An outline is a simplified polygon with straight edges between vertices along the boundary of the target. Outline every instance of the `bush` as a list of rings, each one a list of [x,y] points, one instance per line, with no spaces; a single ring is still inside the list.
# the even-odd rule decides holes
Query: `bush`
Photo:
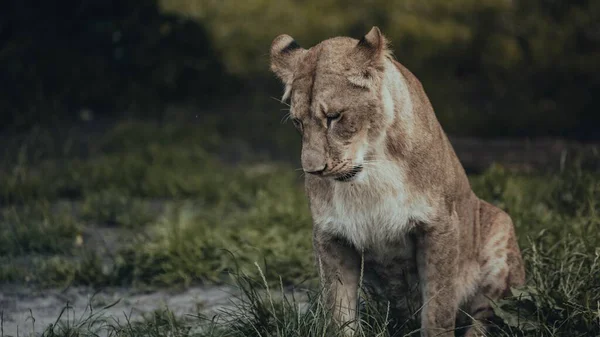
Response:
[[[5,112],[0,128],[19,127],[48,122],[65,121],[91,118],[90,111],[97,114],[122,116],[126,113],[142,116],[158,116],[163,112],[165,103],[193,96],[209,97],[222,87],[220,81],[224,78],[221,65],[211,47],[204,29],[200,24],[171,15],[165,15],[160,12],[156,1],[116,0],[111,1],[97,0],[85,1],[67,0],[56,3],[25,0],[4,3],[0,9],[0,81],[6,84],[0,94],[0,110]]]
[[[292,0],[275,2],[263,0],[241,2],[233,0],[161,0],[164,9],[181,13],[192,14],[205,23],[217,49],[223,54],[226,68],[232,72],[252,78],[267,74],[269,45],[275,36],[284,33],[290,34],[305,48],[330,37],[342,35],[360,38],[374,25],[379,26],[392,43],[397,58],[420,78],[444,127],[451,133],[484,136],[565,136],[582,139],[599,138],[600,101],[591,94],[600,90],[600,37],[597,26],[600,19],[600,3],[596,1],[538,0],[497,0],[475,1],[415,0],[393,1],[378,0],[348,3],[340,0],[324,0],[308,4]]]

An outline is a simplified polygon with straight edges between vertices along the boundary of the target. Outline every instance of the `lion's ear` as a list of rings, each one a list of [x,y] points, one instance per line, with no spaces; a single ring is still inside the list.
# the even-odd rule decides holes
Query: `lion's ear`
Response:
[[[271,46],[270,55],[271,64],[270,68],[283,83],[287,87],[291,85],[295,68],[300,56],[304,54],[306,50],[300,47],[298,43],[289,35],[283,34],[274,39]]]
[[[378,27],[374,26],[366,35],[362,37],[354,48],[350,55],[360,73],[353,74],[349,76],[349,80],[355,85],[363,87],[370,87],[374,84],[377,77],[376,72],[383,70],[385,58],[388,53],[388,41],[381,32]]]
[[[364,61],[377,62],[383,62],[384,57],[388,47],[388,41],[381,32],[378,27],[374,26],[367,34],[360,39],[355,49],[356,53],[360,55],[364,58]]]

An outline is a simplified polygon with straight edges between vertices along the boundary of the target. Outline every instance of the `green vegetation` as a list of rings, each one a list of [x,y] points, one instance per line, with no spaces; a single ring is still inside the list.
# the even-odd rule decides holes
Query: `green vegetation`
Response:
[[[212,142],[194,128],[174,125],[159,129],[155,124],[129,122],[117,125],[95,141],[85,157],[59,151],[40,153],[40,149],[26,142],[0,166],[0,204],[4,204],[0,228],[2,252],[11,256],[44,253],[26,278],[49,286],[70,284],[117,285],[167,285],[217,281],[237,263],[248,264],[263,260],[270,276],[274,276],[280,265],[289,267],[282,275],[287,283],[306,277],[312,263],[305,252],[310,251],[311,242],[304,232],[310,228],[310,220],[298,173],[284,164],[241,162],[235,168],[220,162],[205,150]],[[102,248],[94,242],[88,244],[85,232],[96,228],[114,228],[122,230],[126,244],[115,242],[109,252],[110,262],[100,257]],[[14,264],[3,264],[3,279],[15,281],[15,276],[6,271],[14,269]]]
[[[115,2],[66,0],[53,4],[26,0],[3,3],[0,10],[0,62],[4,65],[0,70],[0,81],[13,84],[0,91],[0,110],[4,112],[0,126],[1,130],[27,129],[40,124],[54,125],[104,117],[126,116],[149,117],[163,116],[166,104],[173,101],[196,99],[202,102],[217,93],[227,93],[225,82],[231,84],[230,78],[225,72],[202,25],[180,17],[161,13],[155,0],[124,0]]]
[[[201,314],[185,317],[177,317],[168,310],[158,311],[141,322],[120,324],[103,315],[102,308],[83,316],[79,320],[50,326],[45,331],[45,336],[85,336],[104,332],[111,336],[162,336],[166,335],[207,337],[236,336],[242,337],[279,336],[291,337],[316,336],[342,336],[339,330],[332,326],[328,312],[324,307],[319,292],[308,290],[308,298],[304,300],[305,290],[286,290],[282,284],[273,290],[260,268],[257,277],[253,279],[244,274],[231,274],[242,294],[237,298],[235,306],[224,310],[211,318]],[[499,317],[492,325],[491,336],[594,336],[600,333],[600,319],[598,309],[598,275],[600,268],[598,251],[595,256],[583,254],[578,240],[566,240],[554,249],[533,242],[529,247],[527,258],[530,275],[528,285],[525,289],[513,291],[513,297],[495,304],[494,309]],[[366,296],[361,306],[359,337],[386,336],[419,336],[419,322],[413,317],[403,321],[395,321],[385,303],[374,303]],[[277,297],[277,290],[287,295]]]
[[[126,116],[169,118],[166,108],[170,103],[190,103],[201,115],[214,115],[229,109],[245,113],[235,116],[248,122],[262,120],[267,103],[256,101],[256,97],[271,95],[281,89],[268,70],[268,51],[272,39],[283,32],[294,36],[301,45],[308,47],[332,36],[342,35],[360,38],[375,24],[389,37],[397,58],[419,77],[428,93],[442,123],[450,133],[485,137],[504,136],[555,136],[585,139],[598,139],[599,103],[592,93],[600,91],[600,40],[596,25],[600,18],[600,4],[595,0],[539,0],[454,0],[353,1],[325,0],[313,2],[252,0],[241,3],[236,0],[125,0],[112,3],[100,0],[79,1],[65,0],[58,5],[40,4],[32,0],[4,4],[0,13],[0,62],[7,66],[0,68],[0,81],[14,84],[0,92],[0,110],[9,112],[0,125],[1,129],[30,128],[41,123],[56,124]],[[249,106],[262,105],[262,109],[248,111]]]
[[[170,124],[161,129],[150,123],[118,123],[96,139],[71,139],[71,146],[36,147],[36,139],[44,139],[42,130],[26,139],[0,166],[0,253],[0,281],[46,287],[73,285],[155,287],[172,287],[229,282],[231,274],[246,293],[240,308],[207,325],[205,320],[176,317],[169,313],[158,313],[146,322],[120,326],[106,318],[98,324],[120,336],[186,334],[192,331],[199,336],[297,336],[320,335],[330,329],[315,289],[317,285],[311,245],[311,222],[299,172],[288,164],[262,160],[226,164],[215,155],[219,138],[207,130],[183,124]],[[600,333],[600,271],[599,226],[600,178],[597,173],[582,170],[576,162],[559,172],[527,174],[508,171],[497,165],[470,179],[477,194],[508,211],[514,220],[527,265],[528,287],[514,290],[515,298],[498,303],[496,310],[500,317],[494,335],[555,336],[588,336]],[[309,311],[301,311],[292,298],[272,300],[261,291],[266,286],[273,291],[299,285],[310,288]],[[385,336],[386,304],[370,303],[365,308],[365,336]],[[53,333],[60,336],[88,335],[98,315],[79,325],[56,327]],[[389,324],[399,324],[406,335],[418,328],[418,324],[393,321]],[[102,234],[109,242],[99,243],[94,230],[116,233],[116,240]],[[201,324],[209,330],[198,330]]]
[[[162,7],[169,12],[192,17],[204,25],[227,71],[253,83],[268,75],[268,52],[271,41],[279,34],[289,34],[307,48],[327,38],[340,35],[360,38],[374,25],[379,26],[391,42],[397,58],[416,74],[424,85],[442,123],[450,133],[483,136],[545,136],[549,134],[579,138],[597,137],[598,113],[598,100],[591,94],[600,89],[600,36],[594,33],[600,17],[600,3],[596,1],[540,0],[487,0],[483,1],[463,0],[447,1],[443,0],[359,1],[324,0],[311,2],[254,0],[241,3],[235,0],[159,0]]]
[[[170,0],[62,1],[59,5],[26,0],[2,4],[0,16],[0,81],[10,84],[0,94],[0,111],[8,111],[0,126],[0,284],[24,284],[38,289],[75,285],[147,288],[183,287],[198,284],[222,284],[234,280],[243,293],[237,308],[215,317],[178,317],[169,311],[157,312],[143,322],[118,324],[96,309],[89,317],[48,328],[43,336],[92,336],[102,329],[111,336],[335,336],[319,297],[311,243],[311,222],[300,173],[290,164],[298,159],[299,139],[290,127],[280,127],[282,104],[271,98],[282,88],[268,71],[268,47],[276,35],[288,32],[305,48],[335,35],[361,36],[377,24],[390,39],[397,58],[421,79],[442,124],[453,135],[506,136],[562,136],[583,139],[599,138],[598,100],[591,94],[600,91],[599,36],[600,2],[584,0],[386,1],[349,2],[328,0],[307,4],[297,1]],[[600,175],[570,157],[561,172],[514,172],[497,165],[470,178],[476,194],[508,211],[514,220],[528,271],[527,287],[514,290],[514,298],[497,303],[494,336],[600,336]],[[388,316],[386,304],[367,300],[361,317],[364,336],[388,336],[387,327],[398,327],[402,335],[418,335],[418,321],[396,322]],[[307,302],[274,293],[308,287]],[[181,103],[183,108],[171,109],[173,103]]]

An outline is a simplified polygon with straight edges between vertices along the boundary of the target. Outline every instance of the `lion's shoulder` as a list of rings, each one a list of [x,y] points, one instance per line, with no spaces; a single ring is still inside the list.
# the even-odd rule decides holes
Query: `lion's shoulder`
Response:
[[[409,87],[415,89],[423,90],[423,87],[419,79],[407,68],[402,64],[396,60],[392,60],[392,62],[396,68],[400,71],[402,75],[405,79],[406,80]]]

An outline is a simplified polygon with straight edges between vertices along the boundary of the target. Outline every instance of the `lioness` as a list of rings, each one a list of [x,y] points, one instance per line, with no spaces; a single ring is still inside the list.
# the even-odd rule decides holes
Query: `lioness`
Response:
[[[484,321],[493,314],[489,301],[506,295],[511,287],[523,284],[525,273],[511,218],[500,209],[478,198],[472,190],[465,172],[438,121],[421,84],[413,74],[392,58],[386,39],[376,26],[359,41],[346,37],[330,38],[307,50],[302,48],[288,35],[276,36],[271,47],[271,69],[285,84],[284,100],[290,98],[292,120],[302,136],[301,166],[306,173],[305,184],[314,224],[313,242],[322,284],[326,290],[328,304],[334,308],[333,317],[339,324],[353,321],[356,313],[358,287],[363,271],[365,283],[374,284],[397,309],[401,320],[420,312],[422,336],[453,336],[459,307],[475,320],[468,325],[466,335],[473,336],[485,333]],[[408,308],[412,297],[423,306]]]

